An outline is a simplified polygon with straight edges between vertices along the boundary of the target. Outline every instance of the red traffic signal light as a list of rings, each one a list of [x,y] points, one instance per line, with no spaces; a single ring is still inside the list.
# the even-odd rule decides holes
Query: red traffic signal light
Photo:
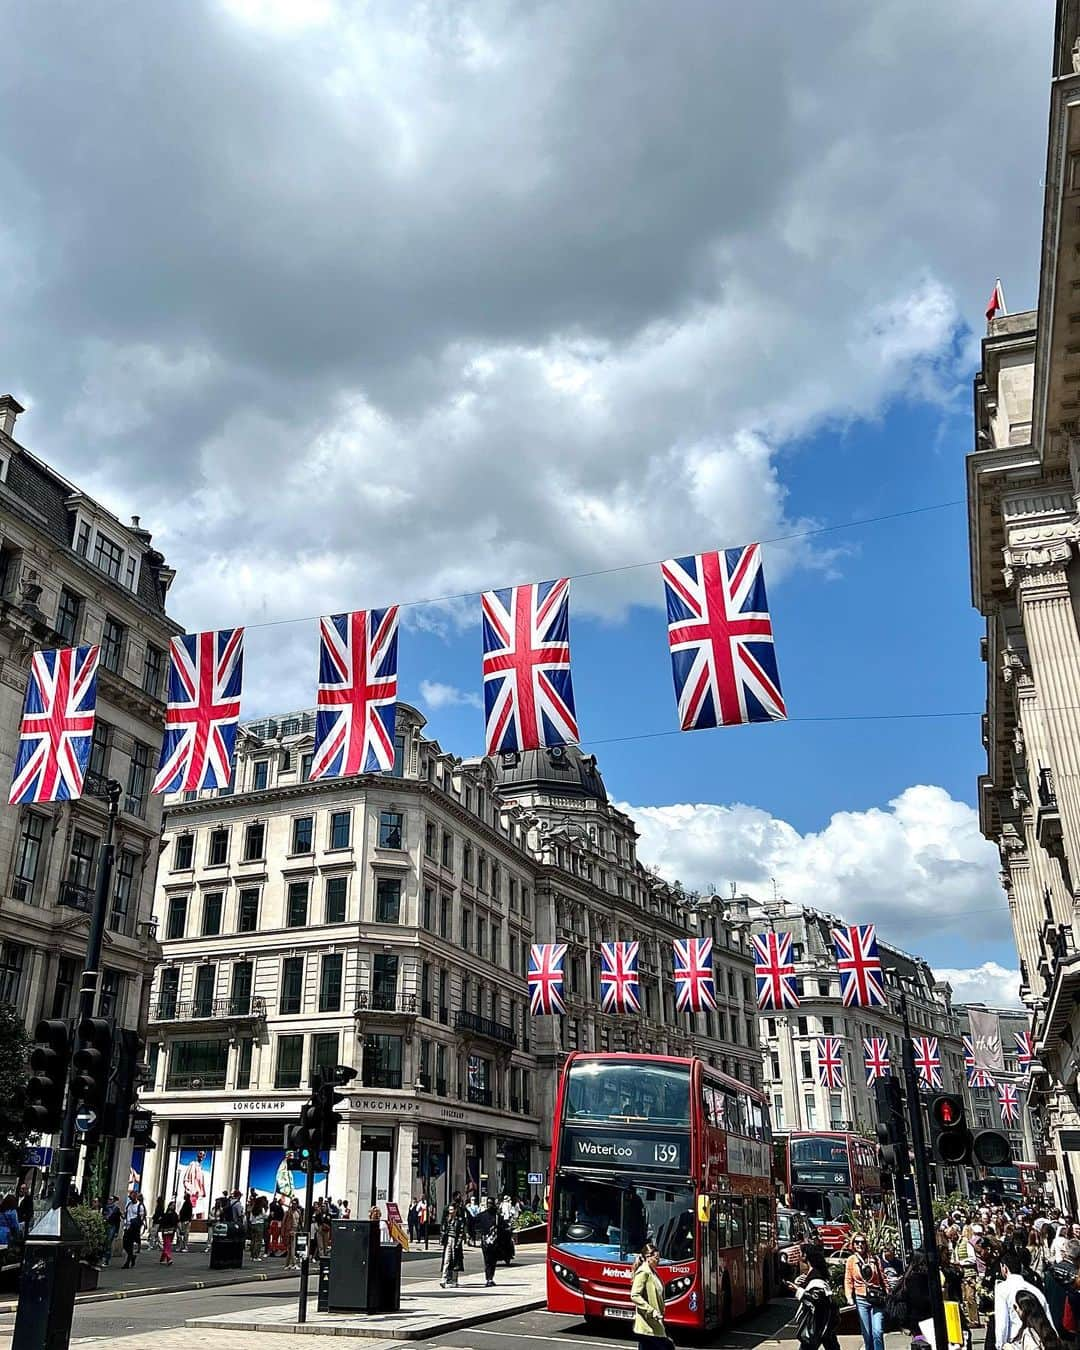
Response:
[[[964,1101],[959,1095],[940,1093],[931,1098],[928,1108],[932,1151],[939,1161],[953,1165],[965,1164],[970,1160],[972,1136],[966,1122]]]

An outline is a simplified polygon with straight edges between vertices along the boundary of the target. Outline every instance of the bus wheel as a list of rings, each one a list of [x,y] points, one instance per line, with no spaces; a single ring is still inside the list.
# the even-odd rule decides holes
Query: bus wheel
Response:
[[[590,1334],[596,1334],[602,1332],[605,1326],[604,1319],[600,1317],[590,1315],[586,1315],[584,1320],[586,1329]]]

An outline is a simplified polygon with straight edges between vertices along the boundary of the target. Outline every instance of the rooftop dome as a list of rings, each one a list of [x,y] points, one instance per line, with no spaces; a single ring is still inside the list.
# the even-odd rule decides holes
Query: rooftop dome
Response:
[[[499,789],[505,795],[514,796],[533,791],[568,797],[608,801],[607,793],[594,755],[585,755],[577,745],[562,746],[494,756],[492,761]]]

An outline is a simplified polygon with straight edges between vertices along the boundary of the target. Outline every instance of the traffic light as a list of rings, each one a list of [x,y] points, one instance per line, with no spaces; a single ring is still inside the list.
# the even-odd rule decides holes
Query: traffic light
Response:
[[[152,1138],[153,1115],[149,1110],[136,1110],[131,1113],[131,1137],[136,1148],[140,1147],[146,1150],[155,1149],[156,1145]]]
[[[879,1159],[882,1167],[898,1176],[907,1174],[909,1167],[908,1143],[902,1091],[899,1080],[891,1075],[877,1078],[874,1085],[875,1102],[878,1119],[876,1131],[879,1142]]]
[[[105,1106],[111,1065],[112,1047],[112,1028],[108,1019],[97,1017],[84,1017],[78,1026],[77,1045],[73,1061],[76,1072],[73,1084],[73,1092],[79,1106],[99,1118]]]
[[[1013,1162],[1011,1145],[1007,1135],[990,1128],[976,1132],[972,1140],[972,1155],[975,1162],[987,1167],[1009,1166]]]
[[[335,1109],[339,1102],[347,1100],[347,1095],[336,1091],[337,1087],[347,1083],[356,1076],[356,1070],[344,1065],[338,1065],[326,1071],[316,1082],[313,1097],[318,1109],[318,1150],[328,1150],[335,1146],[337,1127],[343,1117]]]
[[[46,1019],[39,1022],[35,1030],[35,1042],[30,1054],[29,1062],[32,1073],[26,1088],[24,1111],[24,1122],[29,1129],[42,1133],[53,1133],[60,1130],[63,1122],[65,1089],[71,1057],[71,1040],[67,1023],[60,1019]]]
[[[957,1094],[939,1093],[931,1097],[928,1106],[931,1151],[937,1160],[947,1165],[962,1165],[970,1161],[971,1155],[972,1135],[967,1123],[963,1099]]]

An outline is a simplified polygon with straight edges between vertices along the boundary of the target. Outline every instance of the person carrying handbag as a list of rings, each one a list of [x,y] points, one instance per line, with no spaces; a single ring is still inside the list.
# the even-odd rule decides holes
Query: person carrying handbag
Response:
[[[838,1311],[832,1295],[824,1249],[819,1243],[807,1243],[802,1246],[801,1274],[792,1284],[798,1301],[795,1324],[800,1350],[841,1350],[837,1334]]]
[[[672,1342],[667,1334],[663,1318],[664,1302],[663,1286],[657,1272],[660,1254],[656,1246],[649,1241],[642,1247],[631,1285],[630,1296],[636,1313],[632,1329],[638,1341],[638,1350],[672,1350]]]
[[[844,1280],[845,1297],[857,1310],[865,1350],[884,1350],[884,1308],[887,1286],[880,1260],[871,1254],[867,1239],[859,1234],[853,1241],[853,1250],[845,1265]]]

